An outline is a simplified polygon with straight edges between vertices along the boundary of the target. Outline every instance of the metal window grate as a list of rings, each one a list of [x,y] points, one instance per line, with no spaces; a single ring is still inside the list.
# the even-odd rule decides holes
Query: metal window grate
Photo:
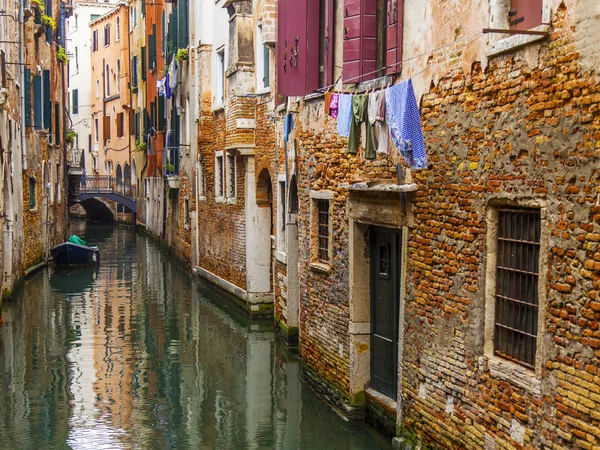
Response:
[[[329,263],[329,200],[317,200],[318,216],[318,260],[324,263]]]
[[[504,209],[499,211],[497,260],[494,347],[495,354],[530,368],[535,368],[538,321],[538,287],[541,225],[539,210],[518,209]]]

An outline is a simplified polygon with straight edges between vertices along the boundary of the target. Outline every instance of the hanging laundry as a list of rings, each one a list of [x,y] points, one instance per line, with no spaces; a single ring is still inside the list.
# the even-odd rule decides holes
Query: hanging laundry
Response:
[[[372,134],[373,144],[377,152],[383,154],[389,154],[389,132],[387,124],[385,120],[385,91],[378,91],[369,95],[368,108],[369,125],[372,129]]]
[[[401,154],[409,165],[414,168],[426,168],[428,163],[424,142],[420,115],[413,88],[412,82],[410,79],[386,90],[385,98],[386,116],[392,139]]]
[[[350,132],[350,128],[352,119],[352,95],[348,94],[340,94],[338,102],[338,125],[337,130],[339,135],[346,137],[348,137]]]
[[[165,78],[161,78],[163,79],[157,80],[156,84],[158,95],[163,96],[165,95]]]
[[[330,92],[326,92],[324,96],[324,114],[326,115],[330,115],[330,104],[332,93]]]
[[[338,117],[338,112],[339,94],[337,93],[332,93],[331,98],[329,104],[329,109],[331,117],[336,118]]]
[[[365,151],[365,159],[375,159],[376,155],[374,149],[371,133],[371,128],[368,124],[368,96],[364,94],[360,95],[355,95],[352,100],[352,118],[348,142],[348,153],[354,154],[358,153],[358,149],[361,138],[361,128],[363,123],[367,124],[366,130]]]
[[[168,73],[169,75],[169,81],[171,90],[174,91],[177,85],[176,77],[177,67],[175,58],[173,58],[169,67]]]
[[[289,140],[289,135],[293,129],[294,123],[293,117],[292,113],[288,113],[284,119],[284,142],[288,142]]]
[[[172,97],[172,93],[170,79],[170,75],[168,70],[164,79],[165,81],[165,95],[167,99],[170,99]]]

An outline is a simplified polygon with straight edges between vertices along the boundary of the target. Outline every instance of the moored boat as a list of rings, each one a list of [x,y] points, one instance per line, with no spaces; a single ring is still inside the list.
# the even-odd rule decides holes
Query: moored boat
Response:
[[[87,246],[86,242],[81,240],[76,236],[72,236],[69,240],[54,247],[50,251],[56,265],[70,266],[77,265],[83,265],[95,263],[99,260],[99,251],[98,247],[92,246]]]

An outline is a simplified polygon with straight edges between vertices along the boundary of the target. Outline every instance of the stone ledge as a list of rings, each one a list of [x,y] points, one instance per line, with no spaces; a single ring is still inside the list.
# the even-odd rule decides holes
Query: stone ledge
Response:
[[[359,183],[355,183],[351,185],[350,183],[343,183],[338,186],[342,189],[346,189],[351,191],[362,192],[416,192],[418,189],[418,185],[414,183],[408,184],[402,184],[402,185],[390,183],[383,183],[379,184],[373,183],[361,182]]]
[[[500,379],[525,390],[529,393],[537,397],[541,397],[541,381],[532,370],[530,370],[504,359],[494,356],[490,356],[488,360],[488,367],[493,378]]]
[[[329,274],[331,272],[331,268],[329,265],[321,263],[320,263],[313,262],[309,264],[309,268],[313,271],[319,273],[325,274]]]

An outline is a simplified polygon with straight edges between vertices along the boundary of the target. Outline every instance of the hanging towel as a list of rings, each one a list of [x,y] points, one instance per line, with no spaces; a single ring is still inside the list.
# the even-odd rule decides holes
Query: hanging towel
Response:
[[[379,91],[369,95],[368,112],[369,124],[372,129],[373,144],[377,152],[383,154],[389,154],[389,132],[387,124],[385,120],[385,91]]]
[[[326,115],[330,115],[330,105],[332,94],[331,92],[326,92],[324,96],[324,114]]]
[[[363,94],[361,95],[354,95],[352,102],[352,118],[350,132],[348,140],[348,153],[354,154],[358,153],[358,149],[361,138],[361,131],[362,123],[367,123],[366,131],[365,150],[365,159],[375,159],[376,155],[374,150],[372,137],[371,134],[371,128],[368,124],[368,112],[367,108],[368,104],[368,96]]]
[[[345,137],[349,137],[351,123],[352,119],[352,95],[348,94],[340,94],[338,102],[338,134]]]
[[[338,113],[339,95],[338,93],[332,93],[329,105],[329,108],[331,117],[336,118],[338,117]]]
[[[417,104],[411,80],[410,79],[386,90],[385,98],[386,114],[387,121],[392,139],[401,154],[409,165],[414,168],[426,168],[428,163],[425,148],[421,123],[420,113]]]
[[[172,97],[172,92],[170,80],[170,75],[168,70],[166,75],[164,79],[165,93],[166,98],[169,99]]]

